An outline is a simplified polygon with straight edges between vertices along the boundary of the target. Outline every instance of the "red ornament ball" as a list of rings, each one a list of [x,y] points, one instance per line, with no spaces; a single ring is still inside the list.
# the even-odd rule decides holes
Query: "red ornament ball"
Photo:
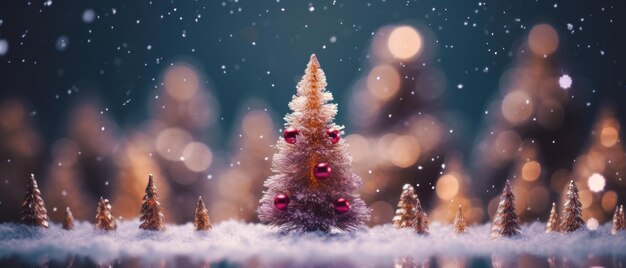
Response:
[[[349,201],[344,198],[340,198],[334,203],[335,210],[338,214],[342,214],[348,212],[350,209],[350,205]]]
[[[328,163],[319,163],[314,169],[314,176],[318,179],[326,179],[330,177],[332,170],[332,169]]]
[[[285,129],[284,134],[284,139],[287,143],[291,144],[295,144],[296,142],[296,138],[299,133],[297,129],[293,127],[289,127]]]
[[[328,138],[332,144],[336,144],[340,140],[341,136],[340,131],[337,129],[333,127],[332,127],[328,129],[327,129],[326,133],[328,137]]]
[[[274,201],[274,205],[278,210],[282,211],[286,209],[290,201],[290,199],[284,194],[279,194],[275,196]]]

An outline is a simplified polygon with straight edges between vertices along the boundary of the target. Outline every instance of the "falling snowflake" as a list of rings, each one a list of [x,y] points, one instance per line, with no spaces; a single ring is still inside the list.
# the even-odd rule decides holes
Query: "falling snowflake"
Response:
[[[571,87],[572,83],[573,82],[571,77],[569,75],[565,74],[561,76],[558,81],[559,85],[562,89],[568,89]]]

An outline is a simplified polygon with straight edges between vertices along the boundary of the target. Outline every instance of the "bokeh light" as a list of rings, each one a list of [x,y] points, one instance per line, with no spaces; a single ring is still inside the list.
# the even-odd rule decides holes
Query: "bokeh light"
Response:
[[[394,139],[390,146],[388,148],[388,155],[391,162],[397,166],[403,168],[409,167],[415,163],[419,157],[420,153],[420,149],[419,145],[417,141],[413,136],[407,135],[403,135]]]
[[[603,146],[607,147],[611,147],[615,145],[617,143],[619,136],[618,130],[615,127],[611,126],[607,126],[602,128],[600,135],[600,141]]]
[[[531,101],[529,96],[525,93],[520,91],[516,91],[506,95],[503,100],[501,108],[504,118],[513,124],[517,124],[528,120],[531,115],[533,111],[533,105]]]
[[[535,161],[530,161],[525,163],[522,167],[521,171],[522,175],[522,179],[523,179],[530,182],[532,181],[536,181],[539,177],[541,172],[541,167],[539,163]]]
[[[192,137],[190,133],[183,129],[179,128],[168,128],[161,131],[157,136],[155,145],[156,149],[160,154],[163,158],[173,161],[180,161],[183,155],[183,151],[185,147],[192,141]]]
[[[404,60],[409,59],[417,55],[422,47],[422,38],[416,29],[410,26],[404,25],[395,28],[391,33],[387,41],[387,45],[389,50],[393,57]]]
[[[175,64],[168,69],[165,74],[164,81],[166,91],[170,96],[179,101],[185,101],[191,99],[195,95],[199,88],[199,80],[195,70],[189,66],[184,64]]]
[[[398,72],[392,67],[388,65],[380,65],[373,68],[370,72],[367,78],[367,86],[370,92],[380,100],[384,101],[394,96],[397,92],[400,86],[400,76]]]
[[[201,172],[206,170],[210,165],[212,161],[212,153],[210,149],[205,144],[198,142],[191,142],[185,146],[182,152],[183,161],[186,167],[190,170],[196,172]]]
[[[606,180],[604,176],[600,174],[596,173],[593,173],[588,179],[588,186],[591,191],[595,192],[599,192],[603,190],[606,184]]]
[[[555,29],[551,26],[547,24],[538,24],[532,28],[528,37],[528,43],[531,49],[535,54],[543,56],[544,55],[548,55],[554,52],[557,48],[559,44],[559,38],[557,33]]]
[[[439,198],[444,200],[448,200],[454,197],[458,193],[459,189],[459,182],[458,178],[451,174],[447,174],[440,177],[436,184],[436,193]]]

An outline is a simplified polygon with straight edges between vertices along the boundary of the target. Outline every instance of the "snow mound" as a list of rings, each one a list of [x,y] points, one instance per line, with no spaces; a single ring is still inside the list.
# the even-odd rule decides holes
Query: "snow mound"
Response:
[[[464,257],[483,256],[514,256],[526,254],[549,257],[554,256],[580,259],[592,255],[623,255],[626,248],[626,231],[616,235],[610,235],[610,225],[606,224],[593,231],[585,230],[566,235],[545,233],[545,224],[539,222],[522,226],[523,235],[515,238],[489,239],[490,224],[471,226],[467,235],[453,235],[452,226],[436,223],[431,225],[429,237],[418,235],[410,230],[398,230],[389,225],[385,225],[368,228],[364,227],[352,233],[306,233],[284,234],[265,225],[228,221],[217,224],[210,232],[195,232],[191,223],[183,225],[168,225],[166,232],[155,232],[138,230],[138,221],[120,221],[117,231],[107,233],[95,230],[91,223],[77,221],[75,230],[65,231],[57,224],[53,224],[46,230],[10,223],[0,224],[0,259],[17,256],[23,259],[36,261],[43,259],[62,260],[70,256],[88,257],[101,264],[123,258],[137,258],[145,260],[172,259],[183,256],[195,261],[224,261],[236,263],[244,263],[253,260],[265,263],[302,263],[321,262],[361,264],[367,266],[378,264],[388,265],[390,259],[403,258],[426,259],[433,256]]]

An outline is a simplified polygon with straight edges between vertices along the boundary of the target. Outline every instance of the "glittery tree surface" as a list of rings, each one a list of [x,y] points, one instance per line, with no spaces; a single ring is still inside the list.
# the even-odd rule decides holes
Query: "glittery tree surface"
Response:
[[[286,231],[313,231],[317,230],[328,232],[335,228],[346,231],[355,229],[369,219],[370,210],[355,192],[361,186],[361,179],[350,171],[351,159],[347,152],[347,145],[343,139],[335,143],[330,141],[327,132],[331,127],[339,131],[343,128],[332,121],[337,113],[337,104],[327,103],[332,100],[332,94],[324,89],[327,85],[325,76],[316,56],[312,55],[301,81],[297,84],[297,93],[289,104],[292,113],[285,116],[286,127],[298,129],[298,136],[293,144],[281,139],[277,142],[278,153],[274,155],[272,169],[275,174],[268,178],[265,183],[267,190],[262,198],[258,211],[260,220]],[[320,163],[325,163],[333,169],[328,178],[321,179],[317,177],[314,170]],[[276,195],[284,195],[290,200],[285,210],[277,209],[274,204]],[[341,199],[349,204],[349,210],[339,212],[334,205]]]
[[[27,187],[27,191],[24,200],[22,204],[22,211],[21,222],[27,225],[33,226],[37,226],[47,228],[48,226],[48,217],[44,202],[41,196],[41,193],[38,187],[37,181],[35,180],[35,176],[31,173]]]
[[[149,179],[148,183],[146,187],[146,191],[141,208],[140,212],[141,216],[140,219],[141,223],[139,228],[144,230],[161,231],[165,230],[164,217],[161,206],[158,200],[157,188],[156,187],[153,180],[153,176],[149,174]]]
[[[515,200],[510,182],[507,180],[502,194],[500,200],[496,214],[492,223],[491,234],[492,238],[495,238],[503,236],[509,237],[514,236],[520,234],[520,230],[519,219],[517,214],[515,210]]]

